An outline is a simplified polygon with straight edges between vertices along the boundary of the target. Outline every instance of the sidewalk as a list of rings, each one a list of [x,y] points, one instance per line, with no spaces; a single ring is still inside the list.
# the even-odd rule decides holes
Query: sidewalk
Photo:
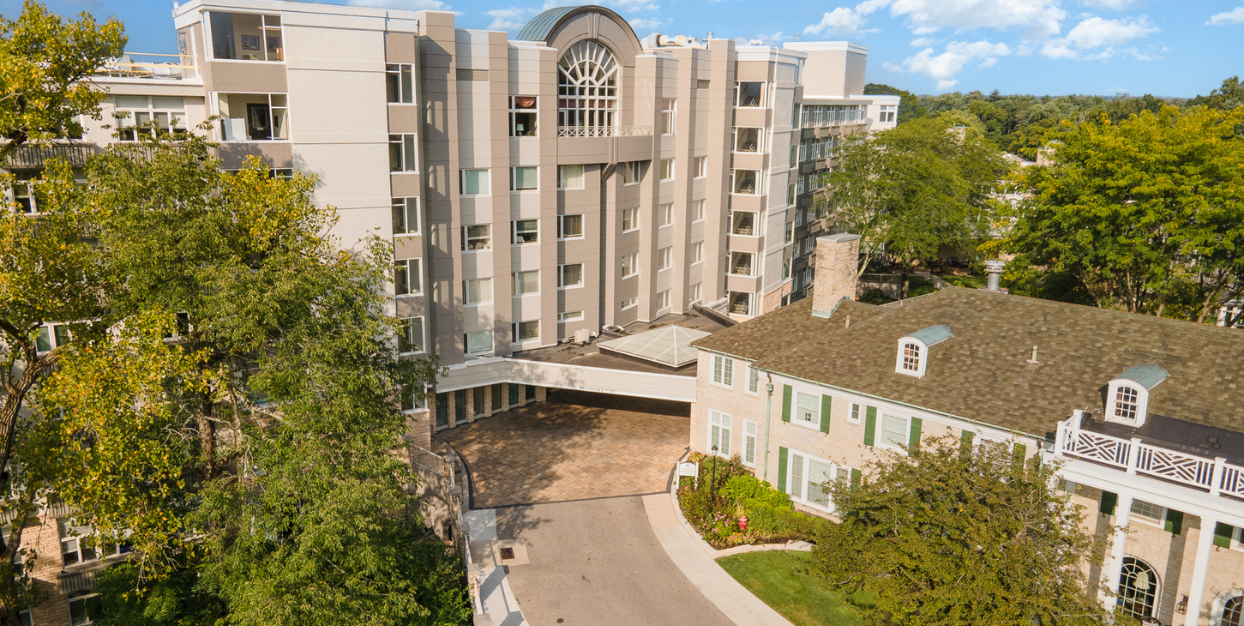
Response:
[[[695,587],[714,605],[738,626],[793,626],[792,624],[746,589],[717,564],[714,559],[716,551],[689,530],[680,519],[674,503],[675,494],[643,495],[643,500],[653,532],[669,557]]]

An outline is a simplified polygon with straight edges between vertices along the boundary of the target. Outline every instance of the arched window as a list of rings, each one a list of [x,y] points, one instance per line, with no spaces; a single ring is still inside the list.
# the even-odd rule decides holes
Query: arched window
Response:
[[[1159,590],[1159,582],[1155,572],[1148,564],[1132,557],[1124,557],[1122,567],[1117,600],[1120,610],[1126,614],[1139,618],[1154,617]]]
[[[559,94],[558,117],[559,128],[573,129],[568,133],[558,132],[575,136],[610,136],[614,127],[617,107],[617,81],[618,67],[614,57],[608,48],[592,40],[582,40],[570,47],[559,61]]]
[[[1222,613],[1219,622],[1219,626],[1244,626],[1244,596],[1237,595],[1227,600],[1223,606]]]

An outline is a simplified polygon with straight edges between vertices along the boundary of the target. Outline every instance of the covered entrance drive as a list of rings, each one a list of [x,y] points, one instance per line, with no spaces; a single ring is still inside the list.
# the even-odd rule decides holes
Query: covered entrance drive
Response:
[[[472,482],[473,509],[654,493],[666,490],[672,465],[687,448],[690,406],[686,403],[574,391],[550,392],[547,402],[532,404],[439,433],[439,437],[449,443],[466,461]]]

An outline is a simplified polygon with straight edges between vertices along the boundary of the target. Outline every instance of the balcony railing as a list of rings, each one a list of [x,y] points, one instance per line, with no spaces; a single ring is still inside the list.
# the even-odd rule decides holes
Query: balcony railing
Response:
[[[96,72],[97,76],[124,78],[178,80],[198,77],[198,71],[193,56],[187,55],[127,52],[119,58],[109,60]]]
[[[1151,476],[1205,490],[1212,495],[1226,495],[1244,497],[1244,467],[1228,464],[1223,457],[1211,459],[1144,443],[1140,438],[1124,439],[1081,429],[1082,414],[1078,413],[1058,424],[1054,453],[1059,456],[1071,456],[1120,468],[1130,474]]]
[[[652,136],[652,126],[615,126],[613,127],[558,127],[558,137],[617,137],[640,136]]]

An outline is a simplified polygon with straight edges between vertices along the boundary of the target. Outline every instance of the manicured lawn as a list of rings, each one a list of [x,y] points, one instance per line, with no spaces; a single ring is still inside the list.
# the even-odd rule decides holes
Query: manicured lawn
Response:
[[[944,280],[961,287],[976,289],[987,286],[987,278],[984,276],[977,276],[973,275],[965,276],[957,276],[948,274],[940,276]]]
[[[862,623],[856,612],[841,595],[827,590],[821,581],[807,574],[811,559],[811,553],[790,551],[767,551],[741,554],[718,559],[717,563],[750,591],[797,626],[855,626]]]

